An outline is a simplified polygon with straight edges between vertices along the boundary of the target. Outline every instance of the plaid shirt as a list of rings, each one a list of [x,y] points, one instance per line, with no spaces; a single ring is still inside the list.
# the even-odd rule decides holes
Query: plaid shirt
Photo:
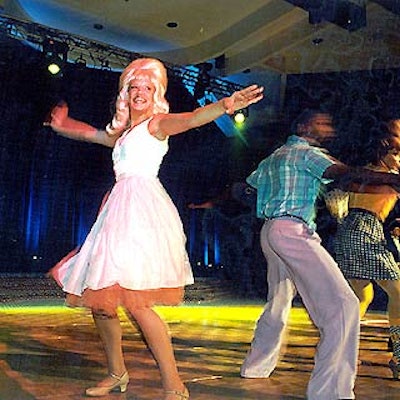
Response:
[[[310,145],[308,141],[296,135],[292,135],[288,138],[286,143],[261,162],[258,167],[247,179],[247,183],[257,189],[257,217],[262,218],[269,218],[287,215],[295,216],[304,220],[311,229],[315,229],[316,209],[315,205],[317,197],[321,194],[324,185],[332,181],[321,177],[325,170],[335,162],[320,148]]]

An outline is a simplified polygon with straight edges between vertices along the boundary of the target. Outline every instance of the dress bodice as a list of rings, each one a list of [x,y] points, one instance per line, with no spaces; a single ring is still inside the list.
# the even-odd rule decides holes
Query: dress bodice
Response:
[[[148,129],[149,119],[128,130],[118,139],[114,147],[112,155],[115,175],[117,181],[121,178],[134,175],[149,176],[157,177],[162,160],[168,150],[168,138],[162,141],[151,135]]]

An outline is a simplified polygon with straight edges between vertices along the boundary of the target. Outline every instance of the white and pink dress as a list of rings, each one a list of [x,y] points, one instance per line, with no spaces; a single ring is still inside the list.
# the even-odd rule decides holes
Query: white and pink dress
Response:
[[[168,150],[168,139],[160,141],[148,132],[149,119],[140,124],[126,131],[116,142],[112,155],[116,182],[107,200],[100,211],[94,224],[79,252],[70,258],[59,262],[52,270],[51,274],[67,294],[67,304],[74,306],[84,306],[111,313],[120,305],[129,308],[147,307],[156,304],[174,305],[182,301],[185,285],[193,284],[193,277],[186,250],[186,238],[177,209],[158,178],[158,172],[164,156]]]

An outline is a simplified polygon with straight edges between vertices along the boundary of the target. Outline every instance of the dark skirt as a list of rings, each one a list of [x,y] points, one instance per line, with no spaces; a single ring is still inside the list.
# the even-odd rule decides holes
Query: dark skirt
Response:
[[[382,224],[376,216],[369,211],[357,209],[350,209],[348,214],[338,226],[335,241],[335,257],[337,262],[345,277],[349,279],[390,280],[400,280],[400,269],[387,245]]]

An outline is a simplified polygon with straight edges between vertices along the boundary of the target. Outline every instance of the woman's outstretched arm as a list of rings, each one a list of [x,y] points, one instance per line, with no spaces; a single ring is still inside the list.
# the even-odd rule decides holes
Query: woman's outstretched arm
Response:
[[[175,135],[186,131],[206,124],[225,114],[232,114],[237,110],[244,108],[259,101],[263,98],[263,88],[256,85],[252,85],[244,89],[235,92],[230,96],[222,99],[214,103],[198,108],[191,112],[160,114],[156,115],[150,122],[149,127],[151,134],[160,139],[164,138],[168,136]]]
[[[118,136],[109,137],[105,130],[99,130],[91,125],[73,118],[69,117],[69,110],[68,106],[65,102],[61,102],[52,109],[48,120],[44,122],[44,125],[51,127],[57,134],[71,139],[95,143],[109,147],[113,147]]]

